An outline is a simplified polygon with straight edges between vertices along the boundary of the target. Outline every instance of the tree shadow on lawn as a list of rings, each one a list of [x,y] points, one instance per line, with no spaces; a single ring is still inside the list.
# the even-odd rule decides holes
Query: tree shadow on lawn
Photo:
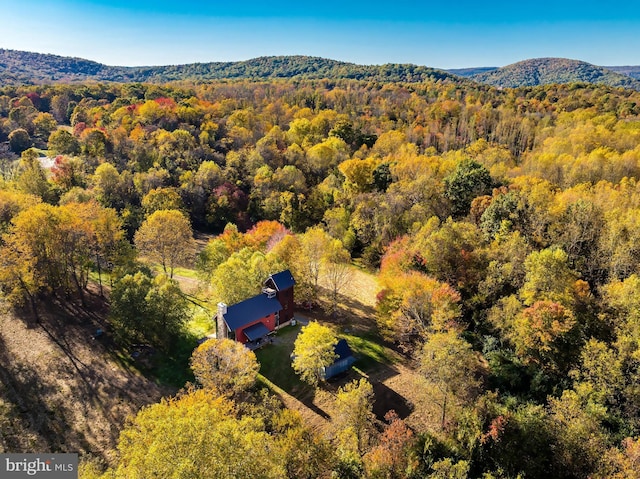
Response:
[[[13,403],[17,404],[22,416],[26,414],[34,434],[48,443],[41,449],[56,450],[90,451],[107,459],[108,450],[115,447],[120,429],[127,415],[142,405],[148,404],[173,391],[159,386],[141,375],[138,370],[122,359],[126,352],[113,341],[105,318],[108,310],[104,298],[87,293],[84,306],[74,299],[51,298],[38,304],[39,313],[36,319],[27,308],[13,310],[9,320],[20,320],[27,330],[12,336],[27,338],[41,330],[47,338],[37,363],[19,365],[14,358],[8,357],[4,345],[0,344],[0,376],[20,400],[10,397]],[[89,425],[80,422],[74,413],[79,408],[84,409],[88,421],[98,421]],[[61,402],[59,391],[69,388],[68,398],[59,404],[52,405],[51,400]],[[98,338],[96,334],[97,329],[107,331]],[[33,421],[30,416],[37,413],[38,421]]]
[[[373,412],[379,421],[384,421],[386,415],[390,410],[394,410],[400,419],[406,419],[413,411],[413,405],[402,396],[392,389],[383,383],[378,381],[373,381],[372,384],[375,397],[375,401],[373,405]]]
[[[375,369],[368,374],[358,367],[358,360],[352,369],[337,376],[332,378],[322,385],[323,389],[331,394],[336,395],[339,389],[345,386],[352,381],[357,381],[364,377],[372,384],[374,395],[373,412],[379,421],[384,422],[384,418],[387,412],[394,410],[401,419],[406,419],[413,411],[413,405],[402,396],[384,383],[388,379],[400,373],[393,366],[379,363]]]
[[[273,337],[274,339],[272,343],[259,350],[255,351],[260,367],[260,374],[269,382],[323,418],[327,420],[330,416],[313,402],[315,394],[314,388],[300,380],[291,365],[291,353],[293,352],[294,342],[302,326],[298,324],[294,326],[288,326],[278,331]],[[282,396],[279,390],[274,391]]]
[[[331,323],[339,326],[343,326],[347,325],[354,329],[368,331],[373,329],[377,331],[377,326],[375,322],[375,308],[347,295],[342,294],[338,294],[338,299],[337,310],[333,315],[325,312],[330,309],[330,304],[327,298],[330,298],[330,290],[319,286],[320,299],[318,307],[308,311],[301,311],[302,313],[315,319],[317,318],[324,322]]]
[[[352,381],[364,377],[373,385],[375,397],[374,412],[379,420],[383,421],[386,413],[390,410],[395,410],[399,417],[404,419],[412,413],[414,406],[401,395],[384,383],[400,373],[393,364],[401,360],[401,356],[393,346],[386,343],[378,333],[378,328],[373,316],[375,312],[373,308],[347,298],[344,304],[350,310],[341,310],[337,321],[318,307],[310,311],[304,310],[296,310],[296,317],[305,321],[309,319],[337,326],[338,336],[347,340],[356,358],[353,368],[321,384],[320,389],[334,396],[340,388]],[[256,354],[261,366],[260,372],[268,381],[317,414],[326,419],[331,417],[314,403],[316,396],[314,389],[299,379],[291,366],[291,356],[295,340],[301,328],[300,322],[295,326],[288,326],[277,332],[272,343],[257,351]]]

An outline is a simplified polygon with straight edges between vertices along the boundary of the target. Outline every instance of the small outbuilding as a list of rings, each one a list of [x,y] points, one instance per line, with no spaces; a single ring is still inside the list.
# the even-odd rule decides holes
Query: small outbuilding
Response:
[[[338,356],[333,364],[327,367],[323,367],[321,371],[321,377],[324,381],[350,369],[356,360],[350,347],[345,339],[340,339],[336,345],[334,350],[337,356]]]

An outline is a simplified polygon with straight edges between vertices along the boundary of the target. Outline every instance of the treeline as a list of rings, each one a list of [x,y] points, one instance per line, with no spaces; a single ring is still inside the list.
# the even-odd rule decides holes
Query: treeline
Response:
[[[598,86],[571,85],[502,90],[438,80],[408,85],[344,80],[224,82],[162,86],[145,84],[21,87],[0,89],[0,141],[7,143],[2,156],[2,288],[7,297],[35,302],[50,293],[81,297],[91,273],[113,282],[113,321],[130,341],[147,341],[169,350],[171,334],[179,329],[185,309],[170,275],[193,251],[191,228],[222,234],[206,247],[199,264],[202,276],[224,300],[239,292],[223,290],[225,285],[249,283],[274,266],[292,268],[307,278],[303,299],[313,299],[317,285],[308,277],[320,267],[341,269],[350,256],[379,271],[382,288],[378,296],[377,321],[382,334],[400,346],[420,370],[441,414],[437,429],[410,433],[394,419],[374,441],[345,447],[342,455],[327,454],[325,443],[301,426],[298,418],[275,415],[198,393],[147,410],[122,440],[138,441],[138,433],[156,434],[160,416],[188,417],[215,401],[221,429],[211,430],[211,442],[231,431],[241,451],[254,449],[253,440],[292,456],[264,465],[275,476],[297,477],[307,460],[281,442],[289,434],[303,437],[326,463],[316,463],[307,477],[358,474],[373,477],[625,477],[637,455],[640,423],[638,389],[640,331],[638,317],[640,241],[640,93]],[[163,267],[166,274],[156,277],[136,263],[132,245]],[[172,231],[188,232],[167,250],[164,238],[176,239]],[[316,263],[292,260],[316,252]]]

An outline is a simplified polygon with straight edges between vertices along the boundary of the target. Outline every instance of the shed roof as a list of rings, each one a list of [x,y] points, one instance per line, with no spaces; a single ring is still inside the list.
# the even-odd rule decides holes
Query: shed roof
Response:
[[[289,269],[270,275],[269,277],[273,282],[277,290],[280,291],[287,289],[295,285],[295,280],[292,274]]]
[[[334,348],[335,353],[338,357],[335,362],[337,362],[348,357],[353,356],[353,353],[346,340],[344,339],[340,339]]]
[[[246,325],[272,314],[282,310],[281,304],[275,297],[271,298],[264,294],[260,294],[228,307],[224,318],[230,330],[234,331]]]

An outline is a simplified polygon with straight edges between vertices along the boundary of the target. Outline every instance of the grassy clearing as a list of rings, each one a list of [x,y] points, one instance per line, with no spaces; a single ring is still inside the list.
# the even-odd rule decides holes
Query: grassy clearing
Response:
[[[197,273],[198,272],[194,269],[190,269],[181,267],[176,267],[178,268],[174,268],[174,277],[177,276],[188,278],[196,280],[199,279]],[[156,272],[158,272],[162,271],[162,270],[161,266],[158,266]]]
[[[260,375],[286,392],[296,397],[312,391],[312,388],[301,381],[296,374],[291,366],[291,360],[290,356],[293,351],[294,341],[300,331],[300,325],[286,327],[278,331],[274,337],[274,342],[257,351],[256,356],[261,366],[260,371]]]
[[[393,364],[396,360],[396,354],[385,346],[378,335],[370,332],[371,333],[360,334],[356,335],[344,333],[340,334],[341,337],[347,340],[357,359],[355,366],[362,371],[366,373],[375,372],[380,366]]]

